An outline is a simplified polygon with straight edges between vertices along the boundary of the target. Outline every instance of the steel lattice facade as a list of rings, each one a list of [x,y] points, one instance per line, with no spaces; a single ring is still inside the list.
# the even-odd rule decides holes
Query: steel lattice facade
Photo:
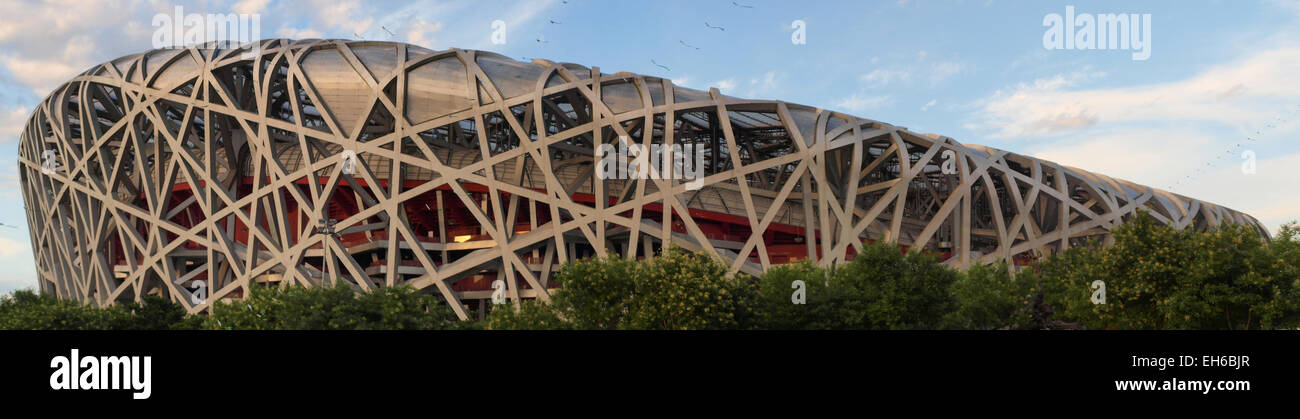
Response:
[[[510,299],[548,298],[554,272],[562,262],[590,256],[650,257],[666,243],[718,256],[735,272],[758,274],[774,265],[807,258],[828,266],[850,260],[867,240],[884,240],[938,254],[953,267],[1002,260],[1023,264],[1093,238],[1108,239],[1108,231],[1141,208],[1172,227],[1204,229],[1229,222],[1252,225],[1266,238],[1263,226],[1246,213],[1059,164],[844,114],[776,101],[740,99],[676,86],[666,79],[545,61],[520,62],[489,52],[464,50],[432,51],[402,43],[269,39],[234,50],[203,48],[156,50],[97,65],[56,90],[35,111],[22,134],[19,163],[41,290],[102,305],[159,294],[198,312],[223,299],[238,298],[256,283],[343,284],[362,290],[405,284],[443,296],[463,319],[482,306],[500,278]],[[596,149],[621,139],[637,144],[689,144],[703,154],[703,188],[690,188],[682,179],[612,180],[598,173]]]

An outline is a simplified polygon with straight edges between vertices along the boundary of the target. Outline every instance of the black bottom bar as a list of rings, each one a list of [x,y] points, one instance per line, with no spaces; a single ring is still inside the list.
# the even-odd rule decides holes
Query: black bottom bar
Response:
[[[6,398],[67,402],[232,405],[263,397],[307,403],[325,397],[329,404],[367,404],[376,396],[396,405],[430,403],[429,397],[461,403],[525,398],[552,403],[591,398],[672,402],[677,397],[724,402],[720,392],[824,402],[845,396],[870,398],[877,404],[901,403],[905,396],[996,400],[1069,400],[1097,396],[1113,399],[1213,401],[1243,398],[1260,399],[1295,394],[1300,332],[753,332],[59,332],[0,331],[0,359],[7,363],[3,380]],[[151,356],[150,398],[134,401],[131,390],[52,390],[52,358],[70,356],[74,347],[81,358],[107,356]],[[1152,380],[1158,388],[1170,382],[1170,390],[1116,390],[1117,381]],[[1208,392],[1177,387],[1207,380],[1215,387]]]

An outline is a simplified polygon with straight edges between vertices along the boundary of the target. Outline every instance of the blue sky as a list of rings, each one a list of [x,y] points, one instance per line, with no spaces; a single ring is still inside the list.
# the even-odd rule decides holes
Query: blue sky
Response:
[[[16,139],[31,109],[58,84],[96,63],[151,48],[152,17],[183,5],[185,13],[260,13],[262,37],[335,38],[402,41],[437,49],[453,47],[490,50],[520,59],[537,57],[598,67],[607,73],[626,71],[661,76],[693,88],[717,87],[731,96],[783,100],[843,112],[1043,158],[1188,195],[1251,213],[1273,229],[1300,216],[1300,97],[1300,0],[1220,1],[1005,1],[1001,0],[819,1],[599,1],[595,0],[475,1],[169,1],[47,2],[0,0],[8,16],[0,23],[0,162],[0,204],[0,222],[17,228],[0,227],[0,292],[35,286],[35,272],[16,173]],[[1151,14],[1151,58],[1133,61],[1129,51],[1044,49],[1044,20],[1048,13],[1064,14],[1068,4],[1078,12]],[[492,44],[492,21],[506,21],[506,44]],[[806,44],[791,43],[792,21],[805,22]],[[1255,152],[1256,173],[1242,173],[1242,150]]]

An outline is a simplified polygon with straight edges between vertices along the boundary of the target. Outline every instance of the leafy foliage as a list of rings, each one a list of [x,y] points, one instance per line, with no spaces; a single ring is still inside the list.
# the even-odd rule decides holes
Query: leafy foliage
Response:
[[[29,290],[20,290],[0,299],[0,329],[53,330],[119,330],[129,328],[131,321],[130,314],[120,307],[98,308],[77,301],[60,299],[51,296],[38,294]]]
[[[852,261],[843,267],[827,270],[815,267],[805,262],[772,269],[762,279],[762,317],[765,327],[781,329],[936,329],[944,327],[944,317],[956,307],[948,288],[961,276],[959,272],[938,263],[936,257],[914,252],[904,255],[896,245],[888,243],[868,243]],[[803,281],[807,298],[805,304],[795,304],[790,300],[795,280]]]
[[[1190,229],[1178,230],[1158,224],[1149,214],[1141,212],[1131,220],[1112,231],[1114,243],[1109,246],[1095,245],[1072,249],[1042,263],[1036,275],[1050,291],[1048,299],[1064,319],[1081,322],[1091,329],[1224,329],[1291,328],[1298,326],[1296,301],[1300,290],[1295,254],[1297,243],[1294,228],[1284,229],[1272,245],[1267,245],[1247,226],[1229,224],[1203,233]],[[1094,291],[1091,285],[1096,279],[1105,283],[1106,304],[1093,304],[1089,298]]]
[[[725,266],[718,260],[706,255],[673,249],[649,261],[639,262],[616,258],[580,260],[564,265],[555,277],[564,286],[553,294],[551,304],[524,303],[517,313],[507,308],[497,308],[485,320],[488,329],[647,329],[670,330],[707,329],[743,329],[753,327],[756,320],[753,312],[758,289],[751,278],[743,274],[727,277]]]
[[[556,274],[556,279],[563,287],[552,296],[554,310],[557,316],[562,313],[565,322],[575,329],[617,329],[622,325],[629,311],[629,300],[636,296],[637,274],[640,268],[638,262],[615,258],[609,259],[586,259],[564,265]]]
[[[726,275],[727,267],[719,260],[701,253],[692,253],[674,249],[646,263],[639,264],[634,276],[634,297],[628,305],[629,316],[625,320],[624,328],[637,329],[676,330],[699,329],[744,329],[754,325],[754,309],[758,288],[753,279],[745,274]]]
[[[483,328],[493,330],[570,330],[576,328],[573,324],[560,318],[554,307],[543,302],[535,301],[523,301],[517,311],[508,305],[493,308],[481,322]]]
[[[817,267],[805,260],[799,262],[776,266],[770,269],[760,278],[759,317],[761,324],[766,328],[781,330],[816,329],[835,329],[839,325],[833,314],[841,297],[838,293],[840,287],[831,287],[830,277],[825,269]],[[795,294],[797,289],[802,289],[802,305],[795,302]]]
[[[284,288],[262,287],[254,288],[249,298],[227,304],[215,304],[212,314],[205,323],[205,327],[220,329],[291,330],[355,329],[362,330],[420,330],[443,329],[462,327],[449,308],[430,295],[420,293],[409,287],[384,287],[368,293],[356,293],[350,288],[341,286],[306,288],[294,286]]]
[[[143,298],[141,303],[131,303],[123,308],[132,316],[132,321],[127,321],[123,328],[133,330],[192,330],[202,328],[204,318],[199,316],[188,316],[184,307],[158,296],[152,295]]]
[[[959,329],[984,330],[1009,328],[1014,329],[1035,328],[1036,322],[1034,316],[1036,293],[1038,289],[1037,282],[1030,278],[1017,278],[1011,275],[1011,268],[1004,263],[989,265],[977,265],[970,268],[952,284],[951,293],[956,303],[956,310],[948,314],[946,320],[947,327]]]

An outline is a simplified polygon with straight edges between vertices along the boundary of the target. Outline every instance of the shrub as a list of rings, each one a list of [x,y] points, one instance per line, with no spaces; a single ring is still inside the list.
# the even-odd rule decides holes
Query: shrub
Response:
[[[1106,247],[1095,245],[1072,249],[1042,263],[1038,274],[1050,290],[1048,299],[1063,319],[1081,322],[1092,329],[1222,329],[1293,328],[1297,326],[1296,298],[1300,285],[1297,281],[1296,266],[1287,260],[1295,246],[1295,233],[1284,230],[1272,245],[1265,245],[1250,227],[1230,223],[1203,233],[1190,229],[1177,230],[1160,224],[1143,211],[1111,232],[1115,243]],[[1096,279],[1105,283],[1106,305],[1096,305],[1090,301],[1091,285]]]
[[[957,307],[949,288],[961,276],[960,272],[940,264],[935,256],[914,252],[904,255],[896,244],[877,242],[866,244],[851,262],[841,267],[826,270],[803,263],[772,269],[762,279],[762,311],[763,327],[781,329],[937,329],[945,326],[945,317]],[[806,288],[806,304],[798,305],[791,303],[792,285],[794,280],[803,280]]]
[[[0,298],[0,329],[39,330],[119,330],[131,328],[131,314],[120,307],[112,306],[105,308],[98,308],[72,300],[59,299],[49,295],[42,295],[30,290],[21,290]]]
[[[183,306],[155,295],[151,295],[143,298],[141,303],[132,303],[122,308],[133,317],[126,323],[124,328],[132,330],[194,330],[202,327],[203,317],[199,316],[189,316]]]
[[[1031,276],[1016,277],[1011,274],[1009,266],[1003,263],[988,265],[975,265],[968,269],[952,284],[951,293],[956,303],[956,310],[949,314],[946,323],[949,328],[982,330],[999,329],[1020,329],[1037,327],[1034,317],[1033,306],[1038,289],[1036,280]]]
[[[205,327],[221,329],[292,330],[354,329],[402,329],[425,330],[463,327],[452,314],[450,308],[442,304],[433,296],[417,292],[412,288],[404,286],[381,288],[368,293],[357,293],[345,286],[307,288],[293,286],[289,287],[254,287],[248,299],[225,304],[215,304],[212,313],[205,322]]]
[[[751,329],[756,323],[754,308],[757,296],[757,287],[752,278],[742,274],[727,277],[727,268],[718,260],[706,255],[673,249],[649,261],[641,262],[612,258],[578,260],[564,265],[556,274],[556,280],[563,285],[553,294],[551,304],[536,302],[524,302],[517,313],[511,308],[500,307],[494,310],[484,321],[488,329],[645,329],[668,330],[711,329]]]
[[[483,328],[491,330],[565,330],[575,328],[572,324],[560,318],[552,305],[539,301],[531,300],[521,302],[518,311],[512,304],[504,304],[493,308],[481,322]]]
[[[553,309],[558,313],[563,313],[563,319],[574,329],[617,329],[622,325],[630,309],[629,302],[636,294],[637,275],[642,267],[640,263],[619,258],[584,259],[565,264],[556,273],[555,279],[562,285],[552,296]]]
[[[839,287],[832,288],[827,271],[805,260],[789,264],[774,266],[760,277],[759,320],[763,328],[779,330],[822,329],[831,329],[840,328],[832,315],[838,305],[841,296],[832,294],[832,291],[839,291]],[[796,289],[801,287],[803,294],[802,304],[796,304],[794,300]]]

